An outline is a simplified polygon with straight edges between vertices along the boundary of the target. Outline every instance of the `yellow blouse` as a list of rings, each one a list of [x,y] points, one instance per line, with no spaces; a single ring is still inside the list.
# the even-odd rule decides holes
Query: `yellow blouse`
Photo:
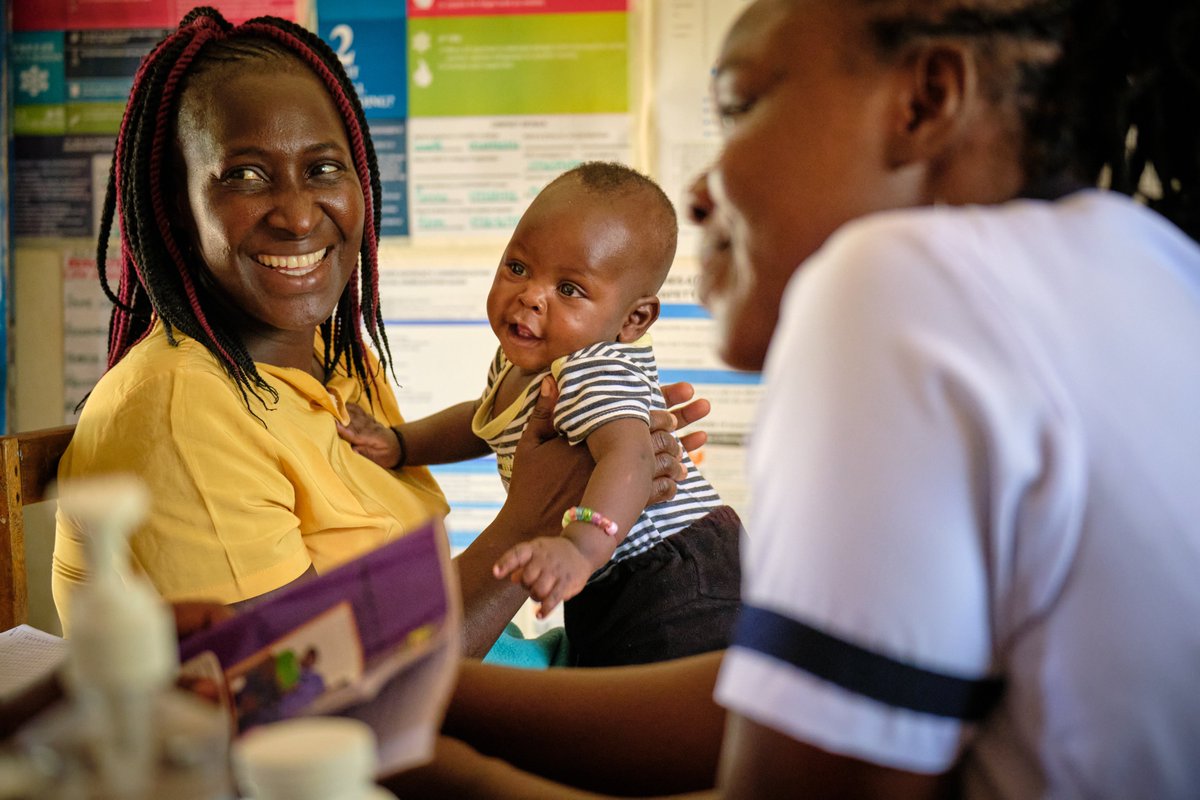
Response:
[[[177,332],[178,347],[171,346],[158,325],[93,389],[59,469],[59,479],[115,471],[132,472],[144,478],[152,493],[151,516],[130,540],[134,562],[167,600],[209,599],[228,604],[257,596],[291,582],[313,565],[319,573],[398,537],[448,510],[443,494],[425,467],[388,471],[356,453],[337,434],[334,420],[347,421],[345,402],[367,403],[361,384],[339,373],[325,386],[304,371],[258,363],[259,372],[279,393],[278,403],[265,396],[266,406],[251,394],[248,404],[214,357],[201,344]],[[71,589],[86,578],[84,554],[78,529],[59,512],[53,562],[53,595],[65,631],[69,632]],[[390,426],[403,422],[391,387],[381,372],[372,380],[373,414]]]

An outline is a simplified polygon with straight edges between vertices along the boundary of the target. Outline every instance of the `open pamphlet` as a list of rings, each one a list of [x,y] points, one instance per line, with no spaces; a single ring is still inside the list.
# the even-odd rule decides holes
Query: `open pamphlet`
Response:
[[[61,666],[67,655],[67,644],[63,638],[40,630],[23,623],[0,634],[0,702],[11,700],[31,685],[50,676]]]
[[[450,562],[446,537],[439,520],[321,575],[298,582],[232,618],[184,640],[180,645],[181,679],[185,686],[226,706],[237,731],[299,715],[333,714],[358,718],[372,726],[378,742],[381,772],[392,772],[430,759],[454,677],[460,650],[458,591]]]

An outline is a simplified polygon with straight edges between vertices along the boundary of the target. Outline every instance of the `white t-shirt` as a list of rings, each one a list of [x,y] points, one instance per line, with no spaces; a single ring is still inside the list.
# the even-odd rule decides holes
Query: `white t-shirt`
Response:
[[[1017,201],[996,207],[918,209],[876,215],[846,226],[801,268],[789,287],[766,367],[766,390],[751,448],[751,520],[744,569],[746,614],[718,680],[718,701],[748,718],[826,750],[905,770],[940,773],[964,756],[967,797],[1191,798],[1200,793],[1200,247],[1155,214],[1118,195],[1086,190],[1057,202]]]

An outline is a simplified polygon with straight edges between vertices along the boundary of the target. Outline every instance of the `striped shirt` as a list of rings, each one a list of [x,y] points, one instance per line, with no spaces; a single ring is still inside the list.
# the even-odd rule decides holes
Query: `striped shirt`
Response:
[[[596,429],[616,419],[633,418],[649,422],[649,410],[667,408],[659,386],[658,371],[648,335],[633,343],[601,342],[556,360],[549,369],[532,379],[521,397],[507,408],[493,413],[495,392],[511,366],[499,347],[490,368],[486,388],[471,427],[476,435],[485,440],[497,455],[498,469],[506,489],[510,479],[516,445],[537,401],[541,378],[552,373],[558,384],[560,396],[555,409],[554,427],[574,445],[582,443]],[[687,478],[678,484],[675,498],[646,508],[623,541],[616,549],[610,563],[615,563],[646,551],[721,505],[719,496],[684,452],[683,462],[687,469]]]

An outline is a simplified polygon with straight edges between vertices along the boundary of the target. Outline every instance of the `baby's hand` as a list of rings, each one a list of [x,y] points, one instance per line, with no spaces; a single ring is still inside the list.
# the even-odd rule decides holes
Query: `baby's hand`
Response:
[[[509,577],[512,582],[522,584],[529,592],[531,597],[541,603],[537,613],[538,618],[544,618],[561,602],[573,597],[581,591],[594,570],[575,544],[568,539],[560,537],[542,537],[515,546],[501,556],[492,569],[496,578]]]
[[[337,430],[340,436],[351,444],[353,450],[385,468],[390,469],[396,466],[401,456],[400,444],[395,431],[381,423],[359,406],[351,403],[346,405],[351,420],[348,425],[337,424]]]

